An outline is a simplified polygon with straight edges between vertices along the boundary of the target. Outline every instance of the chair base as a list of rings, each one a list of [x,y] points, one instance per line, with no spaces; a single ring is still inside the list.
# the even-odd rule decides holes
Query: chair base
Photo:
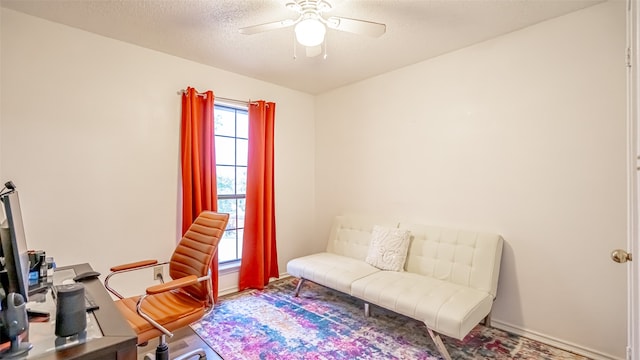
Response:
[[[182,360],[191,359],[191,358],[196,356],[197,355],[199,360],[205,360],[206,358],[206,353],[204,349],[195,349],[172,359],[173,360]],[[156,354],[147,353],[144,357],[144,360],[162,360],[162,358],[158,358]],[[167,353],[167,358],[165,359],[169,359]]]
[[[170,360],[169,353],[169,348],[164,334],[159,337],[159,342],[156,348],[155,354],[150,353],[144,354],[144,360]],[[206,359],[206,352],[203,348],[199,348],[190,351],[186,353],[175,357],[171,360],[184,360],[193,358],[198,355],[198,359],[202,360]]]

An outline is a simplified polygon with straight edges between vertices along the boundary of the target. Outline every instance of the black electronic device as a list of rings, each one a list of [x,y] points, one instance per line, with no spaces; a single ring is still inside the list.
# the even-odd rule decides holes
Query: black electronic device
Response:
[[[59,285],[55,286],[56,292],[56,315],[55,334],[59,337],[67,337],[84,333],[87,326],[85,304],[85,289],[83,284],[78,283],[73,284]]]
[[[0,195],[0,200],[3,204],[4,211],[6,219],[0,223],[0,239],[5,262],[5,268],[8,280],[7,282],[8,288],[5,288],[5,295],[13,292],[18,293],[22,296],[25,302],[28,301],[28,295],[29,285],[28,281],[29,267],[29,263],[28,248],[25,235],[18,192],[15,188],[11,191]]]
[[[5,183],[3,188],[4,189],[0,190],[0,194],[4,195],[3,194],[3,192],[5,189],[9,191],[7,193],[12,191],[16,188],[13,182],[11,181],[9,181]]]
[[[75,276],[73,279],[76,282],[81,282],[85,280],[95,279],[101,275],[99,272],[93,271],[86,271]]]
[[[27,331],[29,322],[27,316],[26,303],[22,295],[13,292],[8,294],[6,298],[2,302],[2,332],[10,339],[11,343],[10,349],[0,355],[0,357],[7,357],[11,358],[16,357],[22,357],[32,348],[32,344],[26,342],[22,343],[19,335],[26,331]]]
[[[32,285],[30,284],[28,289],[28,293],[29,297],[36,294],[45,292],[49,289],[50,285],[47,283],[39,282]]]
[[[89,292],[85,291],[84,294],[84,301],[85,311],[88,312],[96,310],[100,308],[96,301],[95,300],[91,295]],[[52,292],[51,293],[55,301],[56,299],[57,302],[57,295],[58,289],[61,287],[57,286],[52,286],[54,287],[51,287]]]

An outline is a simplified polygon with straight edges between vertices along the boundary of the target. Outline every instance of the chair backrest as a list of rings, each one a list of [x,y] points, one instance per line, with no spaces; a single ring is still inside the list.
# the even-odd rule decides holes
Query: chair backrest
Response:
[[[219,213],[211,211],[203,211],[196,219],[184,235],[178,244],[170,260],[169,267],[169,274],[173,280],[190,275],[195,275],[198,277],[206,276],[210,268],[212,260],[229,219],[229,214]],[[199,284],[183,288],[188,294],[195,298],[206,302],[209,298],[209,290],[206,282],[200,282]]]

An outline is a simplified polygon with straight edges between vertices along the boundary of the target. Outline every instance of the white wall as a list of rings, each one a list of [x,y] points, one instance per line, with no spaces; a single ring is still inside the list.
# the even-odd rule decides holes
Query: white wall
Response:
[[[178,236],[179,136],[181,98],[176,91],[192,86],[201,91],[212,89],[218,96],[237,99],[263,99],[276,102],[276,204],[280,270],[285,273],[287,261],[300,253],[299,239],[310,237],[313,224],[314,188],[314,98],[309,95],[29,16],[2,8],[1,41],[1,112],[0,161],[2,165],[2,182],[12,179],[20,191],[26,233],[30,247],[44,249],[56,259],[58,265],[88,262],[104,275],[112,265],[147,258],[168,260]],[[237,286],[233,274],[221,280],[221,290]]]
[[[1,8],[0,79],[0,181],[14,180],[20,191],[28,241],[32,248],[45,248],[61,265],[88,261],[100,272],[117,263],[148,257],[166,259],[177,238],[178,151],[180,98],[175,92],[188,86],[214,90],[218,96],[240,99],[259,98],[277,102],[276,181],[280,269],[283,273],[288,259],[324,248],[331,218],[342,211],[362,211],[405,215],[436,224],[500,232],[506,241],[498,298],[494,310],[494,324],[602,357],[622,357],[625,344],[625,268],[608,260],[611,249],[625,246],[625,230],[624,7],[621,2],[600,5],[319,96],[311,96]],[[236,286],[232,273],[220,279],[222,291]]]
[[[340,212],[357,211],[404,215],[429,223],[500,232],[506,241],[498,294],[493,313],[496,325],[576,348],[593,356],[623,358],[626,341],[626,268],[609,260],[610,250],[626,247],[625,98],[625,24],[624,1],[603,4],[548,21],[480,44],[321,95],[316,104],[316,184],[318,239],[326,238],[332,216]]]

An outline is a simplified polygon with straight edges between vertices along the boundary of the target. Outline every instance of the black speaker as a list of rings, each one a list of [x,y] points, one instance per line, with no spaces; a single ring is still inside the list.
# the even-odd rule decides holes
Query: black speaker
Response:
[[[55,334],[59,337],[66,337],[78,334],[86,329],[86,320],[85,297],[84,293],[85,291],[84,285],[80,283],[73,283],[75,284],[59,285],[56,286],[56,313]]]

